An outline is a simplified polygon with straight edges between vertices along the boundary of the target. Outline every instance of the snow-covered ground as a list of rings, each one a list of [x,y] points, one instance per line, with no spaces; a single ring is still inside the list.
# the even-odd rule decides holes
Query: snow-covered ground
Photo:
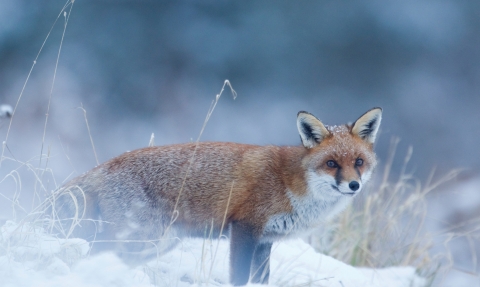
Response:
[[[159,258],[145,265],[134,268],[127,267],[114,253],[105,253],[94,256],[88,256],[88,244],[80,239],[58,239],[47,235],[41,227],[33,228],[27,224],[20,226],[9,220],[1,229],[0,272],[0,286],[90,286],[176,286],[181,287],[205,285],[218,286],[228,286],[228,240],[213,240],[191,239],[183,240],[179,247]],[[386,287],[426,287],[426,280],[416,275],[414,267],[398,267],[382,269],[355,268],[316,252],[301,239],[275,243],[272,250],[270,286],[291,286]]]
[[[439,254],[443,258],[442,265],[447,267],[445,271],[438,275],[433,286],[447,287],[454,286],[463,286],[480,287],[480,268],[477,262],[480,257],[480,174],[474,174],[474,175],[451,183],[434,193],[428,198],[429,215],[427,219],[427,231],[435,235],[435,244],[430,252],[435,255]]]

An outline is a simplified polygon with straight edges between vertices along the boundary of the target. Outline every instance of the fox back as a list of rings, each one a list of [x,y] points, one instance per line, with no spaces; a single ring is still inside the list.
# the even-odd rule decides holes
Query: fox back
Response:
[[[230,280],[233,285],[244,285],[250,280],[254,283],[267,283],[269,276],[269,260],[272,242],[312,230],[342,210],[363,187],[370,178],[376,163],[373,145],[380,124],[382,111],[379,107],[370,110],[351,125],[327,126],[308,112],[298,112],[297,125],[302,142],[301,146],[261,146],[233,143],[207,142],[181,144],[145,148],[125,153],[102,164],[71,181],[54,193],[53,216],[61,220],[58,230],[66,236],[79,236],[93,242],[92,250],[114,249],[124,258],[134,264],[167,251],[178,243],[178,238],[189,236],[217,236],[223,233],[230,237]]]

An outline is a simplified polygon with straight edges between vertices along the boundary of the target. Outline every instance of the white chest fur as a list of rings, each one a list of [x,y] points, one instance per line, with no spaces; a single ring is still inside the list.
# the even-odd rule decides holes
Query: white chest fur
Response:
[[[315,189],[311,188],[305,196],[295,196],[292,192],[287,191],[292,208],[292,212],[276,214],[269,219],[265,227],[263,234],[263,240],[267,241],[299,235],[299,233],[305,233],[320,225],[340,212],[351,202],[352,197],[340,195],[337,191],[326,188],[318,189],[318,185]]]

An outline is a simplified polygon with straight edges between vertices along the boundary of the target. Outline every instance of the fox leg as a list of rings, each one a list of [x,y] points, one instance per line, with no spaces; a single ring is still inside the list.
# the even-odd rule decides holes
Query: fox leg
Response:
[[[270,241],[266,243],[261,243],[257,245],[254,252],[251,270],[252,277],[251,282],[252,283],[268,284],[270,269],[270,256],[272,244]]]
[[[257,241],[252,233],[252,228],[247,225],[237,222],[233,222],[231,227],[230,250],[230,283],[235,286],[247,285],[249,279],[252,259]]]

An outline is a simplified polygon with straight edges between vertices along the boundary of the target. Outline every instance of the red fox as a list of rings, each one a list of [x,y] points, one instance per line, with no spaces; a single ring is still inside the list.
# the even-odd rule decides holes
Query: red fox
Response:
[[[382,108],[372,108],[351,125],[327,126],[311,114],[303,111],[297,114],[297,124],[302,146],[261,146],[233,143],[209,142],[179,144],[144,148],[123,154],[104,163],[71,181],[57,191],[53,206],[54,216],[62,219],[65,236],[80,236],[93,241],[93,247],[116,249],[121,257],[143,259],[165,252],[174,245],[179,238],[190,236],[219,236],[222,232],[230,236],[230,282],[234,285],[244,285],[249,282],[267,284],[269,279],[269,261],[272,242],[307,232],[342,210],[362,189],[371,176],[377,161],[373,147],[382,116]]]

